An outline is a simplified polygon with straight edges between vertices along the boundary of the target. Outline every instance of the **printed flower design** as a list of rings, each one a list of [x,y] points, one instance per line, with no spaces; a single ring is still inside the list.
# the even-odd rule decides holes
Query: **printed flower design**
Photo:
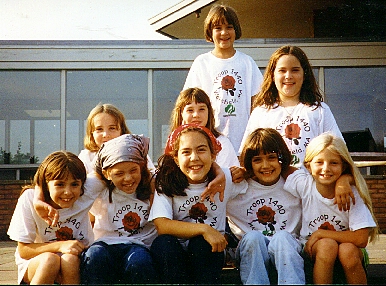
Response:
[[[62,241],[71,240],[75,239],[73,237],[73,230],[70,228],[66,226],[60,228],[55,232],[57,240],[58,241]]]
[[[208,210],[206,206],[202,203],[199,202],[192,206],[192,207],[189,211],[189,217],[201,223],[204,223],[204,219],[205,221],[207,218],[206,214]]]
[[[321,225],[320,225],[318,229],[329,230],[336,231],[334,227],[329,222],[325,222]]]
[[[128,232],[132,232],[139,228],[141,220],[141,219],[137,213],[131,211],[127,213],[122,220],[123,226],[124,226],[124,230]]]
[[[222,89],[228,92],[233,96],[234,96],[234,91],[236,90],[235,85],[235,80],[232,76],[228,75],[224,77],[223,76],[221,83],[221,85]]]
[[[287,125],[285,131],[285,137],[291,140],[297,145],[299,145],[299,143],[298,139],[302,138],[299,136],[300,134],[301,129],[298,124],[294,123],[290,123],[292,124]]]
[[[271,210],[273,209],[269,207],[265,205],[258,209],[258,212],[256,212],[257,217],[257,221],[261,224],[265,225],[266,228],[268,225],[269,230],[266,229],[263,233],[264,235],[271,236],[275,233],[275,229],[274,224],[276,224],[276,222],[274,218],[275,216],[275,211]]]

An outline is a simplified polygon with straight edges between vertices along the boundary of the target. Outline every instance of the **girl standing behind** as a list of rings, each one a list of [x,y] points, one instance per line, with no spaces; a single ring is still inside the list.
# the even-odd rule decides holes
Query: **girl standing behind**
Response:
[[[236,11],[231,7],[223,5],[213,5],[205,19],[204,28],[205,39],[215,45],[212,51],[199,55],[194,61],[190,69],[185,83],[184,88],[197,87],[202,88],[209,96],[214,111],[215,123],[216,129],[224,135],[229,138],[236,152],[239,150],[241,141],[251,110],[252,97],[259,91],[262,80],[262,75],[255,62],[251,57],[239,51],[234,48],[234,41],[240,38],[242,34],[241,27]]]
[[[85,165],[87,173],[94,171],[94,161],[95,155],[103,143],[115,138],[124,134],[131,134],[131,133],[125,122],[125,118],[122,112],[112,104],[99,104],[90,111],[87,119],[86,134],[84,140],[85,149],[80,152],[79,157]],[[149,156],[148,158],[148,167],[151,172],[154,172],[155,168]]]
[[[370,242],[374,239],[378,231],[376,220],[373,213],[371,200],[366,183],[353,161],[343,140],[329,133],[324,133],[311,141],[306,150],[304,165],[310,173],[300,170],[296,171],[287,178],[285,188],[296,196],[302,199],[303,216],[302,221],[301,237],[305,243],[304,251],[313,262],[313,283],[318,284],[332,284],[336,260],[341,263],[347,284],[367,284],[365,267],[369,260],[365,249],[370,236]],[[354,178],[356,187],[352,186],[356,204],[352,206],[349,212],[341,212],[333,202],[336,181],[343,174],[351,174]]]
[[[149,138],[138,135],[126,134],[109,141],[102,145],[96,156],[96,171],[106,181],[108,186],[95,201],[90,212],[95,216],[94,233],[96,241],[92,244],[82,256],[81,273],[81,282],[87,284],[96,284],[127,283],[132,284],[157,283],[157,278],[148,249],[157,234],[154,225],[148,221],[149,214],[152,197],[152,190],[150,184],[151,175],[146,165],[149,143]]]
[[[39,187],[45,202],[57,212],[60,216],[58,223],[52,226],[47,224],[35,211],[33,206],[34,192],[34,186],[28,186],[24,188],[16,206],[8,231],[10,238],[18,242],[18,246],[15,255],[18,268],[18,282],[32,284],[51,284],[55,283],[68,284],[79,284],[79,266],[80,262],[79,255],[93,240],[92,230],[88,216],[88,211],[98,191],[103,189],[103,184],[97,179],[88,178],[85,186],[86,174],[85,167],[76,155],[65,151],[56,151],[47,156],[40,165],[34,177],[34,185]]]
[[[226,202],[240,192],[246,189],[246,181],[237,184],[233,184],[229,169],[224,169],[226,180],[225,198],[222,203],[219,199],[217,193],[215,202],[211,202],[208,197],[204,202],[200,202],[200,195],[207,185],[214,177],[212,166],[217,153],[221,150],[221,146],[211,132],[205,127],[194,124],[187,124],[178,127],[169,137],[164,155],[160,157],[156,180],[156,193],[151,211],[149,220],[153,220],[159,235],[152,244],[151,251],[160,276],[160,283],[185,283],[210,284],[219,283],[220,275],[224,260],[224,250],[227,244],[224,236],[226,215]]]
[[[322,96],[317,85],[310,63],[306,55],[299,47],[293,46],[282,46],[273,53],[270,59],[264,75],[264,79],[261,90],[254,100],[253,109],[246,128],[241,146],[242,146],[248,135],[257,128],[272,128],[278,131],[283,137],[292,154],[292,165],[299,167],[303,161],[306,147],[313,138],[326,131],[330,131],[343,139],[342,135],[330,109],[322,100]]]
[[[171,132],[178,128],[180,125],[193,123],[208,128],[221,144],[222,149],[217,155],[216,162],[220,167],[224,167],[240,166],[237,156],[232,144],[227,137],[221,134],[215,127],[215,121],[212,107],[208,96],[201,88],[189,88],[182,91],[179,95],[172,113],[170,122]]]

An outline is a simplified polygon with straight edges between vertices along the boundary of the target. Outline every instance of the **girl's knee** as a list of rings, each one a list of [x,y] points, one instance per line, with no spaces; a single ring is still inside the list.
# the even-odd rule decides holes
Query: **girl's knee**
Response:
[[[60,256],[54,253],[48,252],[44,253],[42,253],[39,259],[40,260],[40,264],[48,269],[60,269]]]
[[[256,247],[260,248],[260,245],[262,245],[266,246],[266,240],[265,236],[258,231],[249,231],[251,232],[247,232],[242,238],[239,244],[239,247],[243,248]]]
[[[362,261],[363,257],[361,250],[353,244],[349,243],[343,243],[339,245],[339,254],[338,252],[340,262],[344,268],[351,268],[359,266],[357,265],[362,265]]]

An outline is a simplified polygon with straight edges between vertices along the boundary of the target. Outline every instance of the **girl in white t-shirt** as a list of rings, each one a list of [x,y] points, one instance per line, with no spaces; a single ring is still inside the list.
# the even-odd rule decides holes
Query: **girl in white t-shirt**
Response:
[[[292,165],[300,167],[303,161],[306,147],[313,138],[324,132],[329,131],[333,132],[337,136],[343,138],[333,115],[329,107],[323,102],[323,98],[318,86],[310,63],[305,53],[299,47],[293,46],[282,46],[273,53],[266,68],[262,85],[261,90],[255,97],[253,105],[253,110],[250,117],[245,131],[240,150],[241,150],[246,137],[257,128],[272,128],[278,131],[283,137],[292,155]]]
[[[131,134],[131,133],[125,122],[125,118],[122,112],[112,104],[99,104],[90,111],[87,119],[86,132],[84,139],[84,149],[80,152],[79,157],[85,165],[87,174],[94,171],[94,159],[97,152],[103,143],[115,138],[124,134]],[[147,158],[148,169],[153,173],[155,169],[154,165],[149,156]]]
[[[224,252],[227,242],[224,236],[226,216],[226,204],[228,200],[246,189],[246,181],[237,184],[233,184],[229,169],[223,169],[226,177],[226,184],[223,201],[218,200],[220,195],[216,194],[216,201],[212,203],[208,197],[202,202],[199,196],[214,176],[212,168],[212,164],[215,160],[217,153],[221,150],[221,146],[212,133],[205,127],[194,124],[186,124],[180,126],[169,136],[164,155],[158,160],[159,167],[157,171],[156,184],[156,192],[149,219],[153,220],[159,235],[154,241],[151,247],[151,251],[159,274],[161,283],[174,284],[188,283],[201,284],[212,284],[219,283],[220,274],[224,261]]]
[[[194,88],[189,88],[181,91],[176,101],[175,106],[172,112],[170,122],[170,128],[171,132],[181,125],[193,123],[208,128],[221,144],[222,149],[217,155],[216,162],[220,167],[227,168],[234,166],[240,167],[240,164],[232,144],[228,138],[220,133],[215,127],[215,121],[214,114],[209,97],[202,89],[196,87]]]
[[[99,195],[90,211],[95,218],[94,228],[95,242],[82,254],[81,275],[81,283],[86,284],[152,284],[157,283],[157,277],[149,250],[151,244],[157,233],[153,223],[148,220],[152,198],[151,175],[146,165],[149,143],[149,138],[140,135],[126,134],[110,140],[102,145],[96,156],[95,165],[96,171],[109,186]]]
[[[99,190],[103,189],[104,184],[96,178],[88,178],[86,182],[86,172],[82,161],[74,154],[64,151],[56,151],[47,156],[40,165],[34,177],[34,185],[38,186],[43,193],[45,202],[59,214],[60,218],[55,225],[50,225],[35,212],[33,204],[34,196],[34,186],[28,186],[24,188],[16,206],[8,231],[9,237],[19,243],[15,253],[16,263],[18,267],[18,282],[32,284],[51,284],[55,283],[76,284],[80,283],[79,268],[80,262],[79,255],[93,240],[93,234],[88,216],[88,212]]]
[[[313,283],[318,284],[346,283],[351,284],[367,284],[365,267],[368,262],[367,254],[365,250],[368,240],[372,241],[376,236],[378,228],[372,209],[371,198],[365,181],[353,161],[343,140],[330,133],[324,133],[313,139],[307,147],[304,161],[304,165],[310,173],[301,169],[296,171],[287,178],[285,188],[294,195],[302,199],[302,226],[300,234],[304,244],[304,251],[307,257],[313,264]],[[343,174],[351,174],[356,184],[352,188],[356,203],[346,212],[341,212],[334,203],[336,180]],[[343,269],[346,282],[334,281],[338,265]]]

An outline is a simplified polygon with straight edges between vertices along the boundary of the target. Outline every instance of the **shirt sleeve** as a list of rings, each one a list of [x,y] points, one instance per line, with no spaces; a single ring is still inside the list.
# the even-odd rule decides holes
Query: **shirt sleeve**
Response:
[[[331,110],[327,104],[323,103],[320,109],[321,115],[320,117],[322,122],[321,121],[319,127],[323,129],[321,131],[320,129],[320,134],[324,133],[325,132],[331,132],[336,136],[344,140],[343,136],[339,128],[333,115]]]
[[[287,178],[283,189],[289,192],[294,196],[298,198],[302,198],[302,199],[306,197],[308,193],[312,191],[312,187],[313,179],[312,177],[306,170],[302,169],[298,169],[290,175]]]
[[[200,70],[199,57],[194,60],[190,69],[187,76],[183,89],[184,90],[188,88],[190,88],[197,87],[202,88],[202,85],[200,77]]]
[[[154,196],[153,203],[151,208],[149,217],[148,221],[152,221],[157,218],[164,217],[164,218],[173,219],[173,213],[172,198],[169,197],[164,194],[160,194],[156,191]]]
[[[19,198],[15,208],[14,214],[13,214],[8,231],[8,235],[12,240],[25,243],[32,243],[35,241],[36,237],[37,226],[33,214],[34,211],[32,203],[33,199],[34,191],[33,189],[26,189],[23,193]]]

